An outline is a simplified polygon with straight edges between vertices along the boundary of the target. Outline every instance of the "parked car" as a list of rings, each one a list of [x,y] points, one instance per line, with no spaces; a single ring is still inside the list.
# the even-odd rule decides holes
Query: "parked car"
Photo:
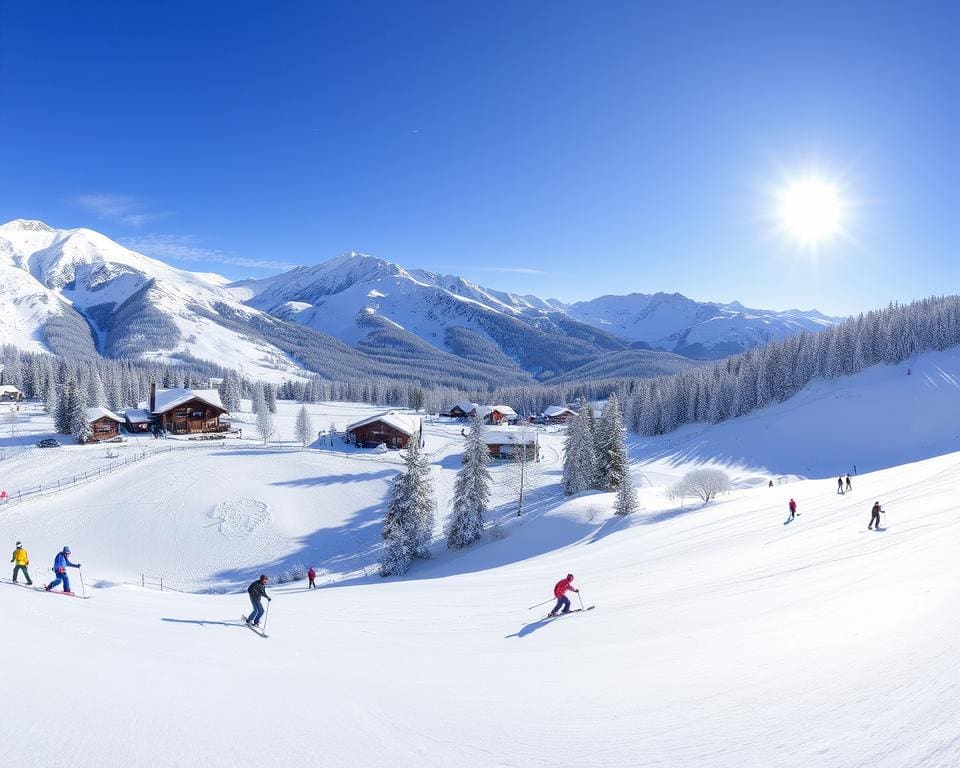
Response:
[[[57,439],[51,438],[47,438],[38,442],[38,447],[44,448],[57,447],[61,447],[61,443]]]

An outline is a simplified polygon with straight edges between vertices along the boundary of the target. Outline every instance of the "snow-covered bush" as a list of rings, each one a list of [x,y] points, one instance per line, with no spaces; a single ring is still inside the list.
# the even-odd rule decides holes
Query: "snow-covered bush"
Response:
[[[726,473],[717,469],[701,468],[686,473],[683,478],[670,488],[670,498],[697,497],[706,503],[715,498],[718,494],[730,491],[730,479]]]
[[[303,580],[306,576],[308,568],[302,564],[298,564],[281,572],[277,579],[277,583],[288,583]]]

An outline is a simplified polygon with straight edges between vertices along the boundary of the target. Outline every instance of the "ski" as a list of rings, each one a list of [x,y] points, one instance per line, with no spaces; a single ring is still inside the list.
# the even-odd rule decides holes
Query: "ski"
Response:
[[[242,623],[252,631],[259,636],[265,638],[270,637],[258,627],[253,626],[247,619],[247,617],[242,615],[241,618]]]
[[[544,619],[552,619],[559,618],[565,615],[574,613],[590,611],[596,607],[595,605],[591,605],[584,608],[572,609],[565,613],[561,613],[554,615],[548,614]]]
[[[36,590],[50,594],[72,597],[78,599],[90,599],[92,596],[81,595],[71,592],[48,590],[43,587],[34,587]]]

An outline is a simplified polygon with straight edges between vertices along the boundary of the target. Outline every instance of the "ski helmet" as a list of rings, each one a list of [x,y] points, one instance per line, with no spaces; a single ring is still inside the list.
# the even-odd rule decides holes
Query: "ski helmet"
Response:
[[[574,575],[568,573],[566,577],[566,578],[568,581],[573,579],[574,577]]]
[[[70,548],[68,546],[64,546],[62,551],[66,554],[70,554],[71,552]]]

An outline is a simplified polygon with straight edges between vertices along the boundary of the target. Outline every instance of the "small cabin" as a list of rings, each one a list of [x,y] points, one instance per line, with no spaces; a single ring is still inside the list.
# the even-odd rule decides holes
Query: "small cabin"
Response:
[[[124,419],[115,413],[104,407],[92,407],[86,409],[86,419],[93,433],[86,440],[93,443],[116,439],[120,436],[120,425],[124,423]]]
[[[482,436],[492,458],[497,459],[517,459],[522,458],[527,461],[539,461],[539,450],[538,435],[535,430],[510,427],[496,427],[483,430]]]
[[[466,402],[459,402],[449,407],[444,415],[454,418],[463,419],[472,417],[475,413],[478,406],[476,403]]]
[[[0,402],[19,402],[22,398],[22,394],[19,389],[11,385],[0,385]]]
[[[146,433],[150,431],[153,420],[153,418],[147,409],[126,409],[122,414],[124,418],[127,431],[131,433]]]
[[[349,440],[361,448],[375,448],[382,444],[389,448],[398,449],[405,448],[411,439],[420,439],[422,434],[422,420],[418,417],[397,413],[392,411],[367,418],[349,425],[346,430]]]
[[[550,406],[544,410],[542,417],[543,423],[554,424],[562,424],[566,423],[578,415],[575,411],[565,406]]]
[[[229,424],[220,422],[220,417],[228,412],[221,403],[219,392],[213,389],[195,390],[182,388],[158,389],[152,384],[148,408],[152,418],[159,428],[176,435],[225,432],[230,430]]]
[[[493,405],[489,406],[479,406],[475,409],[474,416],[484,424],[496,426],[505,423],[515,423],[519,418],[517,414],[510,406],[502,405]]]

